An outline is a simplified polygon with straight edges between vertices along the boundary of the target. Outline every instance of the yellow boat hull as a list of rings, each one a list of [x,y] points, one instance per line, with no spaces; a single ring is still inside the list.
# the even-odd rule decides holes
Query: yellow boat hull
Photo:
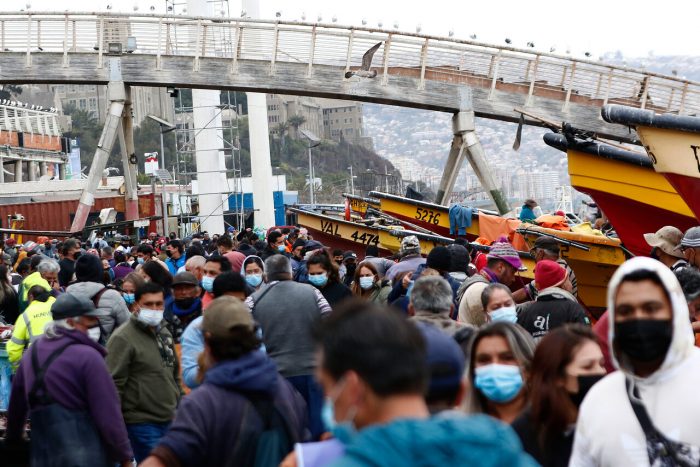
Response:
[[[576,274],[578,285],[578,295],[581,302],[592,312],[596,315],[607,307],[606,301],[607,286],[615,270],[627,259],[620,245],[621,241],[601,236],[580,234],[575,232],[566,232],[534,226],[520,231],[529,247],[532,248],[540,233],[556,236],[561,239],[582,244],[589,248],[589,251],[560,243],[560,254],[567,262]]]

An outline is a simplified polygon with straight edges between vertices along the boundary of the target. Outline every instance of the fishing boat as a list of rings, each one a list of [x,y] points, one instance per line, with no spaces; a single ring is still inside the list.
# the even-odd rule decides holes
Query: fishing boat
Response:
[[[528,224],[524,224],[518,231],[524,238],[530,248],[534,246],[535,241],[543,235],[554,239],[559,243],[560,255],[575,272],[578,284],[578,297],[595,318],[599,317],[606,308],[606,293],[608,284],[617,267],[627,259],[619,239],[609,238],[603,235],[596,235],[550,229]]]
[[[654,232],[665,225],[673,225],[683,230],[697,224],[697,220],[688,206],[675,189],[662,175],[655,172],[651,160],[644,154],[624,150],[600,143],[569,139],[560,134],[551,133],[543,135],[546,144],[567,153],[568,159],[568,168],[572,186],[578,190],[591,196],[608,218],[615,229],[624,246],[635,255],[649,255],[650,248],[644,239],[642,234]]]
[[[382,256],[393,255],[399,251],[402,238],[409,235],[415,235],[420,241],[422,254],[427,254],[435,247],[439,245],[447,245],[453,243],[452,239],[444,237],[406,230],[398,227],[381,226],[377,223],[365,223],[348,221],[344,219],[305,209],[290,208],[287,210],[297,216],[297,224],[307,229],[314,240],[318,240],[327,247],[353,251],[362,253],[367,246],[373,245],[378,248]]]
[[[605,121],[634,127],[652,162],[656,171],[663,174],[689,206],[696,218],[700,220],[700,117],[681,116],[666,114],[657,114],[651,111],[616,105],[606,105],[602,110],[602,116]]]
[[[348,200],[347,205],[350,211],[355,214],[363,218],[367,215],[368,210],[374,209],[375,210],[380,210],[380,201],[375,198],[370,198],[358,196],[353,194],[343,193],[343,197],[344,197]]]
[[[427,230],[439,235],[448,237],[453,235],[450,234],[450,226],[449,211],[448,207],[428,202],[415,200],[381,192],[371,191],[368,196],[379,200],[381,211],[402,221],[413,224]],[[466,238],[473,240],[479,236],[479,229],[478,212],[475,208],[472,215],[472,223],[470,227],[466,228]]]

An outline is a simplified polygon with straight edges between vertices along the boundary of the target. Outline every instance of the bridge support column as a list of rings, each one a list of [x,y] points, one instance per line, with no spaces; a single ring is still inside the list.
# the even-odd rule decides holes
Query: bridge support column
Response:
[[[18,159],[15,163],[15,182],[21,182],[23,181],[22,168],[22,161]]]
[[[4,160],[1,156],[0,159],[0,183],[4,183],[5,181],[5,177]]]
[[[65,180],[66,178],[66,164],[62,163],[60,164],[58,164],[58,179],[61,180]]]
[[[39,171],[40,177],[46,176],[47,175],[48,163],[46,162],[40,162],[39,165]]]
[[[253,197],[255,225],[270,227],[275,225],[275,217],[273,189],[271,185],[272,171],[269,141],[269,134],[266,95],[261,93],[249,93],[247,95],[251,160],[251,174],[253,181]],[[243,0],[242,5],[250,18],[260,18],[260,0]]]
[[[121,120],[126,97],[124,83],[122,79],[120,57],[109,57],[109,80],[107,94],[110,104],[104,125],[90,169],[86,186],[83,190],[71,228],[71,232],[81,231],[85,226],[90,210],[94,203],[94,195],[100,182],[109,155],[113,147]]]
[[[436,203],[446,205],[464,159],[468,160],[485,191],[491,196],[500,214],[505,214],[511,210],[502,192],[496,183],[488,163],[482,146],[476,134],[474,111],[460,111],[453,116],[452,122],[454,135],[449,157],[444,170],[437,194]]]
[[[126,220],[134,220],[139,218],[139,211],[137,191],[137,168],[134,144],[133,133],[132,103],[130,98],[131,94],[131,89],[129,85],[125,89],[125,99],[123,115],[120,122],[118,134],[121,151],[125,190],[125,214]]]
[[[31,181],[36,181],[37,179],[36,175],[37,173],[37,162],[35,161],[29,161],[28,164],[28,180]]]

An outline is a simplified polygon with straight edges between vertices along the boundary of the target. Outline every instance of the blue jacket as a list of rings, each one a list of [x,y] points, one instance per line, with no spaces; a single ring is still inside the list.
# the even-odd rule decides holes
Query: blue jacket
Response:
[[[523,205],[520,212],[519,219],[524,222],[530,222],[535,220],[536,219],[536,215],[535,215],[533,210],[528,206],[527,205]]]
[[[468,207],[457,204],[453,204],[449,209],[450,233],[452,235],[466,235],[466,229],[471,228],[473,209]]]
[[[173,421],[164,437],[160,441],[153,453],[165,453],[176,456],[182,466],[201,466],[205,465],[228,466],[252,465],[252,458],[255,454],[256,441],[263,429],[262,420],[248,398],[251,394],[274,401],[275,406],[289,424],[293,442],[302,442],[307,436],[307,424],[306,405],[303,399],[287,381],[278,374],[276,366],[272,360],[261,352],[253,351],[235,360],[223,361],[208,370],[203,384],[183,399]]]
[[[165,261],[165,265],[166,264],[170,273],[175,276],[180,268],[184,266],[186,262],[186,258],[184,252],[176,261],[172,257],[168,257]]]
[[[346,450],[343,457],[330,465],[333,467],[393,467],[462,465],[526,467],[539,465],[523,451],[519,439],[510,427],[486,415],[475,415],[467,417],[435,417],[423,420],[405,419],[364,429],[346,441]]]

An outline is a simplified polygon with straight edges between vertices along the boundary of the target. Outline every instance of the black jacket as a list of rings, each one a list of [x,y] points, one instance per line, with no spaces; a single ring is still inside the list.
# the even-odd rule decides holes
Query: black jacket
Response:
[[[519,307],[517,323],[527,330],[535,339],[541,339],[551,330],[568,323],[590,324],[584,309],[571,294],[557,287],[551,287],[540,292],[535,302],[529,302]]]
[[[336,308],[337,304],[348,298],[352,296],[352,291],[345,285],[341,283],[337,282],[330,282],[324,287],[319,289],[319,290],[326,300],[330,306],[334,309]]]
[[[519,437],[525,451],[529,454],[540,464],[544,467],[564,467],[568,466],[572,450],[574,437],[574,433],[573,429],[554,438],[546,440],[542,448],[538,442],[538,433],[531,417],[530,409],[527,409],[515,420],[511,426]]]

